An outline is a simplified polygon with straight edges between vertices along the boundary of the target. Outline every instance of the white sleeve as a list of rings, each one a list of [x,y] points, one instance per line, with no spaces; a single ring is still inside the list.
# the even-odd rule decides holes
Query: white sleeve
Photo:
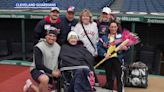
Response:
[[[82,34],[81,35],[82,31],[81,32],[82,28],[80,23],[77,23],[74,29],[74,32],[76,32],[79,38],[79,40],[80,40],[84,39],[80,37],[83,37],[81,36]]]
[[[77,23],[74,28],[74,30],[78,35],[79,23]]]
[[[96,23],[95,30],[96,34],[95,35],[96,42],[98,43],[99,39],[98,28]]]
[[[95,33],[94,38],[94,45],[96,49],[96,54],[95,52],[96,56],[98,54],[97,51],[97,45],[99,38],[98,32],[98,28],[96,23],[94,23],[94,29]]]

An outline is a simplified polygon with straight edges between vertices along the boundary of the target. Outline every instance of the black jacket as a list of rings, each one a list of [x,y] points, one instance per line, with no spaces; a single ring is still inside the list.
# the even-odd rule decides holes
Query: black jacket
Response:
[[[58,40],[59,38],[59,44],[62,45],[60,44],[65,44],[67,40],[67,36],[70,31],[73,30],[73,29],[77,23],[78,21],[75,19],[74,19],[71,21],[69,21],[65,16],[60,18],[61,19],[61,23],[62,29],[61,28],[62,32],[61,30]]]
[[[75,66],[84,65],[88,65],[86,66],[90,67],[91,70],[93,70],[93,65],[92,67],[94,60],[94,58],[90,52],[82,45],[75,45],[75,46],[68,44],[64,44],[63,46],[62,44],[61,51],[59,57],[62,61],[62,63],[61,67]]]

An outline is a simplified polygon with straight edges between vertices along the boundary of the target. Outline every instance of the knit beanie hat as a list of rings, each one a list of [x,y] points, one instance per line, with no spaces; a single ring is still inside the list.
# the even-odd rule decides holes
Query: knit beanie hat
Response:
[[[67,40],[69,40],[71,36],[75,36],[78,40],[78,36],[76,32],[72,31],[71,31],[68,33]]]

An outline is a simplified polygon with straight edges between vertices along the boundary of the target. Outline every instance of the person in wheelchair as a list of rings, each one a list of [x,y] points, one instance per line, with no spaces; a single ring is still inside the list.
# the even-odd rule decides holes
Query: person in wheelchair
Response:
[[[90,52],[84,47],[82,42],[78,40],[78,35],[73,31],[69,32],[69,33],[67,37],[67,44],[62,45],[61,47],[61,51],[59,57],[61,59],[60,66],[61,67],[60,69],[62,76],[62,77],[64,84],[63,83],[64,88],[64,92],[91,92],[93,91],[94,79],[93,67],[92,64],[94,60],[94,58]]]

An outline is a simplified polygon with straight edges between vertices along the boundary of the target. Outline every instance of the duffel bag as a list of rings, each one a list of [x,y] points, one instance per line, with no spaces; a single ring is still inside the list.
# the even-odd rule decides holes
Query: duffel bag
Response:
[[[125,72],[124,80],[125,86],[136,87],[147,88],[148,84],[148,67],[146,66],[147,65],[141,62],[136,62],[134,63],[133,63],[126,67]]]

